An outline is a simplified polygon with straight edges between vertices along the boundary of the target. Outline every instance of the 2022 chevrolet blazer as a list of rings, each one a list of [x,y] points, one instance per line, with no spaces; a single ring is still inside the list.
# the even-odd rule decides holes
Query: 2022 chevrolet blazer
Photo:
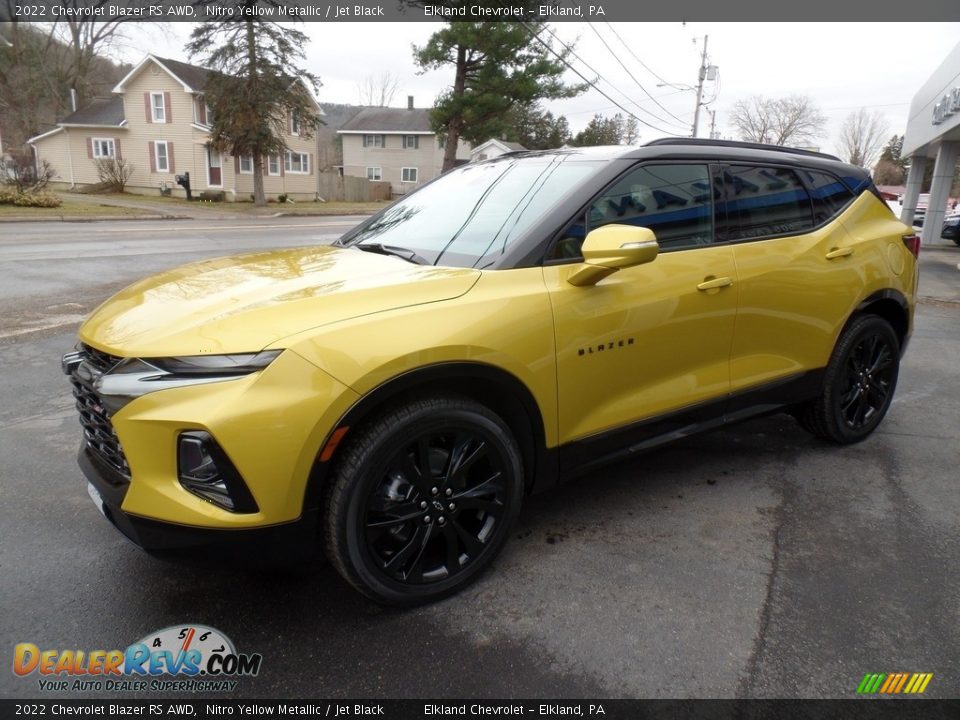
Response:
[[[471,581],[502,547],[525,496],[618,458],[690,434],[766,413],[791,411],[805,429],[840,444],[859,442],[876,428],[889,408],[912,324],[920,240],[883,203],[865,171],[821,154],[737,143],[666,139],[638,148],[591,148],[514,154],[456,169],[392,204],[330,246],[271,251],[195,263],[137,282],[99,306],[79,329],[80,344],[62,360],[77,400],[84,435],[79,457],[92,496],[110,522],[148,550],[245,539],[261,545],[287,539],[324,549],[337,569],[356,589],[385,604],[415,604],[448,595]]]

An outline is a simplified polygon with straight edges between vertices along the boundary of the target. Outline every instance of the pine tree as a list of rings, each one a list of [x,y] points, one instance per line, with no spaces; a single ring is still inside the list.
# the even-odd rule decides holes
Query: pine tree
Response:
[[[434,130],[446,139],[443,170],[454,167],[458,142],[461,137],[476,145],[492,137],[502,137],[509,129],[509,113],[514,107],[534,104],[537,100],[573,97],[586,89],[586,85],[567,85],[560,79],[566,67],[534,36],[544,27],[542,23],[526,22],[450,22],[446,27],[433,34],[425,46],[413,48],[415,60],[422,70],[453,66],[454,84],[437,99],[432,117]],[[557,53],[562,57],[567,51]]]
[[[213,114],[211,145],[238,157],[251,156],[253,161],[254,201],[257,206],[267,204],[263,186],[263,159],[269,156],[283,154],[288,148],[284,137],[294,119],[299,125],[299,135],[310,138],[321,122],[310,93],[316,90],[317,78],[297,65],[304,60],[304,47],[308,38],[301,31],[259,19],[250,13],[258,0],[201,0],[202,5],[215,2],[220,6],[229,5],[235,11],[227,19],[205,22],[195,28],[186,47],[191,56],[201,56],[205,65],[213,70],[205,89],[206,101]],[[263,0],[277,7],[278,0]]]

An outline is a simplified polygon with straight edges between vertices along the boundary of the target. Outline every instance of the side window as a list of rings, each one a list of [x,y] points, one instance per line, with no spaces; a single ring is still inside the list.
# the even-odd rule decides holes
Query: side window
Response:
[[[560,241],[551,250],[547,260],[574,259],[580,257],[582,244],[587,232],[602,226],[616,223],[650,228],[654,233],[663,251],[691,248],[713,243],[712,201],[714,194],[707,165],[694,164],[660,165],[646,165],[636,168],[597,197],[587,210],[586,217],[577,220],[567,228]]]
[[[805,170],[801,172],[809,187],[813,204],[814,223],[819,225],[839,214],[854,197],[853,193],[836,177],[819,171]]]
[[[810,197],[793,170],[782,168],[738,165],[727,167],[724,172],[728,216],[732,221],[728,239],[735,240],[759,238],[769,236],[804,232],[814,226]]]

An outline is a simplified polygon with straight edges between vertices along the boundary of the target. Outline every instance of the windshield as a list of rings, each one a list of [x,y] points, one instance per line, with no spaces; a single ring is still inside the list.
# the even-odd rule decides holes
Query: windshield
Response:
[[[427,264],[482,268],[491,264],[535,223],[561,204],[566,196],[599,167],[602,163],[565,160],[567,156],[556,155],[506,159],[488,163],[472,164],[456,169],[397,202],[342,238],[338,244],[370,249],[377,252],[403,250]]]

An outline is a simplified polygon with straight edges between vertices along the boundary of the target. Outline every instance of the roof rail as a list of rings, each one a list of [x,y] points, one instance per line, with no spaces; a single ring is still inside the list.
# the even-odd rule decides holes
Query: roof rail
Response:
[[[781,146],[758,143],[700,138],[667,137],[658,139],[645,143],[645,147],[653,146],[676,145],[712,146],[772,151],[825,158],[842,162],[839,157],[821,152]]]

